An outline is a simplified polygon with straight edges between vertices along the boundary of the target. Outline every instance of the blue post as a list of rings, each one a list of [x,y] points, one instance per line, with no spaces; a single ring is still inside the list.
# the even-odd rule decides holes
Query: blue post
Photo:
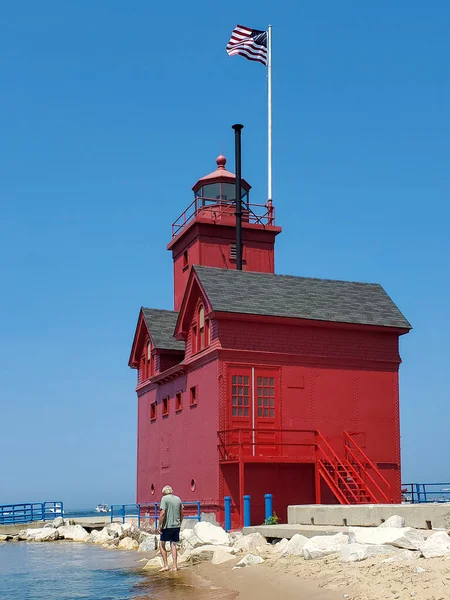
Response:
[[[273,510],[272,505],[272,501],[273,497],[272,494],[265,494],[264,499],[265,497],[265,518],[266,524],[271,516],[272,518]]]
[[[42,519],[42,521],[45,521],[45,505],[43,502],[41,505]]]
[[[225,530],[228,531],[231,529],[231,497],[229,496],[225,496],[224,499],[225,524]]]
[[[198,501],[197,504],[197,517],[199,523],[201,520],[201,508],[200,501]]]
[[[251,500],[251,496],[249,495],[245,495],[243,496],[244,504],[244,527],[246,527],[251,525],[251,506],[250,502]]]
[[[111,505],[111,513],[110,520],[111,524],[113,522],[114,506],[115,505]]]
[[[124,525],[125,521],[125,505],[122,505],[122,522]]]
[[[137,504],[138,512],[138,528],[140,528],[141,522],[141,509],[140,504]]]

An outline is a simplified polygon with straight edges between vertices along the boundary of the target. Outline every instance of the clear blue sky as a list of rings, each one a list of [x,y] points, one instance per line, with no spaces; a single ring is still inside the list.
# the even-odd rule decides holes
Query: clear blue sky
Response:
[[[233,122],[243,122],[243,175],[253,186],[253,201],[266,200],[266,84],[264,67],[239,57],[228,58],[224,48],[236,23],[258,28],[273,24],[274,196],[278,221],[285,229],[277,241],[276,272],[381,283],[415,327],[402,341],[401,394],[403,480],[450,480],[448,429],[450,416],[449,354],[450,84],[450,3],[407,0],[369,2],[234,0],[160,3],[144,1],[40,2],[5,3],[0,24],[0,336],[0,502],[61,498],[73,507],[134,500],[136,423],[135,372],[126,365],[140,305],[172,309],[171,255],[165,250],[172,222],[191,200],[191,185],[214,168],[216,155],[222,150],[233,169]]]

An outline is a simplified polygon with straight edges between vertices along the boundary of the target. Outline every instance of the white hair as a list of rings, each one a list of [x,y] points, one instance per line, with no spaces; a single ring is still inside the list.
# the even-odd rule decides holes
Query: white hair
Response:
[[[167,485],[163,487],[162,492],[163,495],[173,494],[173,490],[171,486],[169,485]]]

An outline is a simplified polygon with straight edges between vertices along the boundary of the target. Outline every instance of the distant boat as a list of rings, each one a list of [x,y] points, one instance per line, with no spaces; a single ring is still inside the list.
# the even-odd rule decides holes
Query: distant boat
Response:
[[[53,506],[55,507],[51,507],[46,510],[51,513],[59,513],[59,514],[63,513],[62,506],[58,503]]]
[[[98,504],[95,509],[95,512],[102,513],[106,513],[110,512],[110,509],[108,505],[106,504]]]

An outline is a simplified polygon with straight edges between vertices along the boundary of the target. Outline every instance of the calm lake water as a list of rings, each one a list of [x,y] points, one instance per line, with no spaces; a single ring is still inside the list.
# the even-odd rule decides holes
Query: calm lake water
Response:
[[[169,599],[173,600],[200,599],[227,599],[235,596],[208,586],[198,586],[188,569],[173,574],[143,573],[136,552],[113,551],[86,544],[69,542],[33,543],[20,542],[16,543],[0,543],[0,600],[140,600]]]

